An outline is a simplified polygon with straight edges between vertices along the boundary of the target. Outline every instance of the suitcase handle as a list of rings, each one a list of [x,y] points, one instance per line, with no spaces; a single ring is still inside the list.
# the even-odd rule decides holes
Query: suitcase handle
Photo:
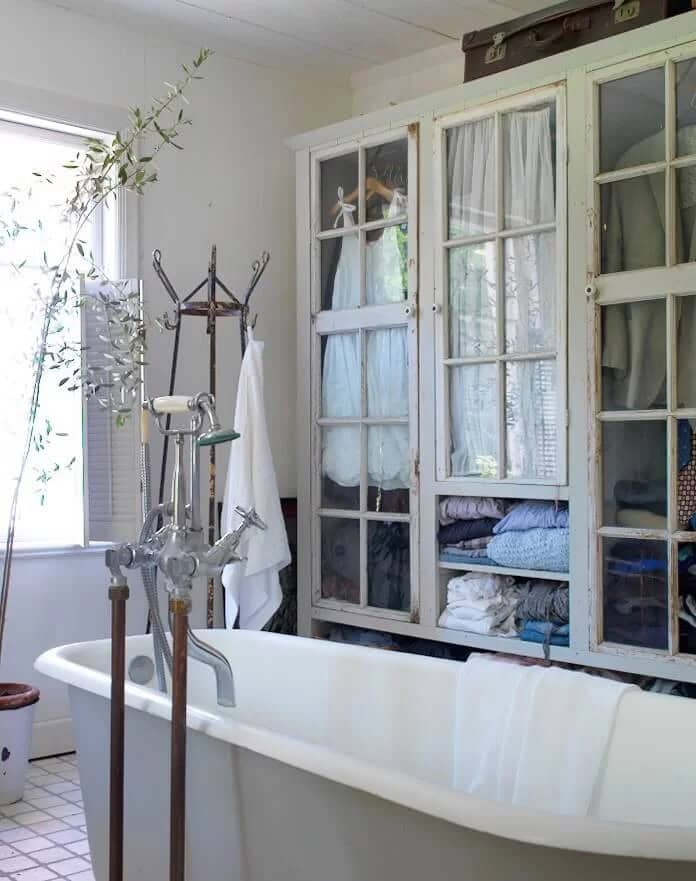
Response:
[[[529,36],[529,41],[533,48],[539,51],[544,51],[555,43],[562,39],[567,33],[575,33],[589,29],[591,23],[589,14],[585,16],[569,16],[563,19],[561,25],[554,31],[545,37],[541,37],[536,30],[531,30]]]

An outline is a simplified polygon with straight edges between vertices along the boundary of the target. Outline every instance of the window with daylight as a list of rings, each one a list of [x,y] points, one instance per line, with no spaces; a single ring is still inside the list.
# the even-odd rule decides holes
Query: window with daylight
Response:
[[[47,294],[48,276],[40,270],[45,261],[50,265],[59,262],[74,231],[62,217],[62,208],[75,174],[65,167],[83,146],[82,134],[53,130],[38,122],[21,121],[0,118],[0,193],[15,193],[16,203],[4,197],[1,208],[5,222],[13,218],[28,229],[16,235],[4,235],[0,241],[0,350],[3,356],[0,377],[0,529],[4,533],[24,447],[38,340],[41,332],[42,302]],[[83,402],[78,380],[66,380],[64,371],[47,369],[42,383],[36,434],[22,488],[16,530],[17,546],[65,546],[83,544],[86,538],[85,468]],[[115,253],[117,209],[96,212],[80,235],[99,264]],[[56,340],[82,345],[84,323],[76,296],[75,307],[65,311],[64,320],[54,330]],[[35,172],[50,173],[54,182],[45,184]]]

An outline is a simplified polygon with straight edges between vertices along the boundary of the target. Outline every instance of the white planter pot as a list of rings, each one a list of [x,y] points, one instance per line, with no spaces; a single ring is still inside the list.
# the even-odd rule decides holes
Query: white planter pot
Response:
[[[21,800],[23,795],[32,734],[32,727],[35,705],[39,697],[38,690],[29,686],[17,685],[0,685],[0,805],[6,805]]]

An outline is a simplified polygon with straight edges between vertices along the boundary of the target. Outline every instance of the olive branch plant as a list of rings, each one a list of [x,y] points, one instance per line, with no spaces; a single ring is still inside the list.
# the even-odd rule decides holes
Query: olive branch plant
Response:
[[[113,205],[126,193],[141,195],[159,179],[155,159],[164,148],[184,149],[177,141],[183,127],[192,124],[183,107],[188,103],[187,93],[194,80],[202,79],[200,69],[213,52],[203,48],[189,65],[182,65],[183,75],[174,83],[165,82],[166,92],[145,108],[134,107],[129,110],[127,128],[109,140],[90,136],[73,160],[63,165],[70,175],[69,194],[60,208],[60,219],[68,233],[57,260],[43,252],[38,280],[32,283],[33,318],[38,323],[35,350],[29,354],[32,370],[27,421],[24,427],[20,461],[10,504],[0,589],[0,659],[2,654],[19,497],[32,453],[46,453],[53,438],[61,435],[47,418],[42,426],[39,421],[42,384],[47,370],[58,371],[58,386],[96,398],[100,405],[110,410],[118,425],[123,425],[136,405],[146,354],[146,329],[139,296],[108,277],[92,255],[84,238],[87,226],[100,206]],[[0,193],[0,247],[42,234],[45,227],[40,216],[27,222],[36,188],[51,188],[56,173],[35,170],[31,187]],[[81,309],[93,309],[104,351],[93,359],[81,339],[70,339],[66,317]],[[64,464],[57,463],[37,468],[38,491],[45,496],[46,486],[59,469],[72,466],[74,460]],[[29,258],[13,261],[14,272],[21,276]],[[99,283],[93,294],[83,292],[83,282],[88,279]]]

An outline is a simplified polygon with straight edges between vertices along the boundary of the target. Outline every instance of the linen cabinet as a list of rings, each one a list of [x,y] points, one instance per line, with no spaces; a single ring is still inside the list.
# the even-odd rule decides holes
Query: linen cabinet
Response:
[[[297,173],[299,632],[320,635],[335,623],[449,643],[696,682],[696,292],[696,13],[689,14],[292,139]],[[461,617],[457,590],[472,583],[516,597],[516,612]],[[556,603],[548,630],[519,625],[522,600],[541,588]]]

